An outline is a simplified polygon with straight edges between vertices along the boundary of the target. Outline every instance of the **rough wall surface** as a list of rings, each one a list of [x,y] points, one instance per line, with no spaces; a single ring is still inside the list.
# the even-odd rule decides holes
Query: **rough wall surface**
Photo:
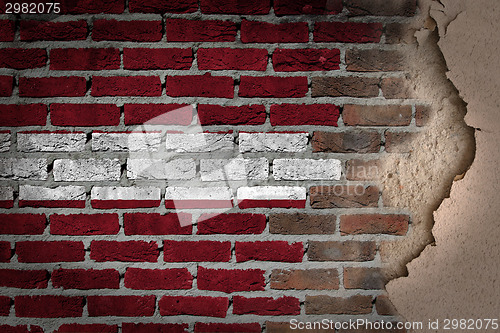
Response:
[[[2,15],[0,61],[0,175],[1,179],[0,252],[0,311],[4,331],[16,326],[19,331],[118,331],[275,332],[286,331],[289,319],[342,321],[353,318],[397,320],[383,290],[387,278],[402,273],[397,269],[431,241],[429,221],[417,208],[420,197],[393,194],[418,174],[422,184],[434,179],[436,190],[423,206],[427,207],[469,163],[462,153],[470,149],[469,131],[462,121],[463,111],[452,86],[439,74],[430,87],[421,84],[428,58],[440,74],[442,63],[406,33],[423,24],[414,1],[273,1],[189,1],[111,1],[82,1],[62,6],[60,15]],[[433,154],[412,173],[413,161],[425,155],[418,147]],[[451,143],[455,145],[455,154],[442,154]],[[391,253],[400,255],[390,269]],[[447,167],[429,171],[430,164]],[[382,271],[383,262],[389,262],[389,269]]]
[[[474,162],[461,181],[454,182],[449,198],[444,200],[434,215],[435,223],[432,232],[435,238],[435,246],[428,246],[420,255],[408,265],[409,276],[392,281],[386,286],[392,301],[398,310],[406,319],[423,321],[439,319],[441,324],[438,330],[428,330],[429,332],[444,331],[444,319],[466,319],[469,326],[471,319],[497,319],[500,307],[499,262],[500,255],[498,218],[500,211],[498,196],[500,185],[497,169],[500,153],[498,145],[500,134],[498,127],[500,123],[498,91],[499,87],[498,47],[500,43],[499,22],[500,12],[496,1],[443,1],[431,3],[429,14],[437,21],[440,33],[439,46],[442,51],[449,70],[447,75],[459,91],[461,96],[467,104],[467,114],[465,118],[466,123],[475,128],[476,152]],[[459,325],[454,331],[469,331]],[[466,300],[466,304],[457,300]]]

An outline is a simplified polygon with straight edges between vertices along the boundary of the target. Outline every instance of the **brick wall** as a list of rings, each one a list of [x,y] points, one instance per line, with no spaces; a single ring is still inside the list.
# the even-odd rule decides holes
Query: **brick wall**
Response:
[[[327,318],[337,321],[360,318],[389,321],[397,319],[383,291],[385,281],[378,246],[383,242],[396,240],[411,232],[411,212],[385,207],[377,178],[381,162],[388,153],[403,153],[412,147],[405,143],[426,123],[427,107],[411,97],[405,48],[412,42],[405,25],[417,11],[415,1],[315,0],[195,1],[86,0],[64,4],[59,15],[1,15],[0,26],[0,310],[3,331],[60,332],[143,332],[282,332],[291,318],[310,321]]]

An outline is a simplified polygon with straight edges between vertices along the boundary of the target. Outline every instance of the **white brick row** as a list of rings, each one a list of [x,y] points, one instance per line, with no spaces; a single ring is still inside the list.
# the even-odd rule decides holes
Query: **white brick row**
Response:
[[[156,132],[120,132],[112,133],[96,132],[92,133],[92,151],[157,151],[161,143],[161,132],[154,131]]]
[[[229,133],[167,133],[166,138],[166,149],[171,151],[180,152],[202,152],[225,151],[234,149],[233,135]]]
[[[27,158],[23,159],[6,158],[2,158],[0,161],[0,180],[19,180],[23,179],[36,180],[43,180],[47,179],[47,163],[46,159],[31,159]]]
[[[182,180],[186,180],[193,179],[196,175],[196,165],[194,159],[180,159],[169,161],[154,159],[127,159],[127,177],[130,179],[140,179],[155,180],[159,179]]]
[[[0,131],[0,152],[4,152],[9,151],[11,143],[11,136],[10,132],[6,132],[2,131],[1,133]]]
[[[165,194],[165,202],[166,208],[175,208],[179,209],[188,208],[228,208],[232,207],[232,201],[233,195],[232,190],[228,187],[167,187]]]
[[[32,201],[62,200],[86,200],[86,192],[84,186],[61,186],[54,188],[49,188],[40,186],[22,185],[19,188],[19,200]]]
[[[239,151],[242,152],[301,152],[306,150],[308,139],[308,133],[246,133],[240,132],[239,137]]]
[[[306,200],[306,188],[302,187],[290,186],[255,186],[253,187],[242,187],[238,188],[237,193],[237,197],[238,201],[249,200]]]
[[[267,180],[269,172],[269,164],[266,158],[247,159],[239,158],[233,159],[204,159],[200,161],[200,165],[201,181],[236,180]]]
[[[66,159],[60,159],[54,161],[53,173],[55,181],[114,181],[120,179],[121,171],[121,166],[118,159],[80,159],[76,160]]]
[[[160,200],[161,196],[160,189],[153,187],[93,187],[91,190],[91,200]]]
[[[13,188],[11,187],[7,187],[3,186],[1,187],[0,188],[0,201],[10,201],[14,200],[13,192]]]
[[[69,133],[47,132],[48,133],[38,132],[19,132],[17,135],[17,150],[24,152],[61,152],[84,151],[86,140],[86,134],[81,132]]]
[[[275,159],[273,162],[273,175],[276,180],[339,180],[341,175],[341,161],[336,159]]]

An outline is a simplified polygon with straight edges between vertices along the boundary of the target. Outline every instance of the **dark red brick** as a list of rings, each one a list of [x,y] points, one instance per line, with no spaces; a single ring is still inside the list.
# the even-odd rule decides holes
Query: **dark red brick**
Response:
[[[177,70],[186,70],[191,68],[193,60],[193,54],[191,48],[184,48],[180,49],[174,48],[163,48],[159,49],[153,48],[124,48],[123,53],[123,61],[125,69],[138,70],[176,69]],[[143,56],[147,53],[147,57]]]
[[[30,235],[38,235],[43,234],[46,227],[46,216],[43,214],[0,214],[0,234],[10,234],[21,235],[25,234]]]
[[[60,41],[83,40],[87,39],[87,22],[84,20],[61,22],[39,21],[30,20],[28,21],[21,21],[20,28],[20,39],[23,41],[39,41],[43,40],[48,41]]]
[[[420,127],[428,125],[430,121],[431,117],[431,107],[422,105],[417,105],[416,108],[415,118],[416,122],[416,126]]]
[[[336,215],[315,215],[300,213],[286,214],[288,213],[280,213],[278,214],[271,214],[269,217],[269,232],[273,234],[290,234],[294,235],[313,234],[334,234],[336,225]]]
[[[11,298],[6,296],[0,296],[0,316],[9,316],[10,312],[11,304],[13,303]],[[1,326],[0,328],[1,330]]]
[[[0,126],[43,126],[46,124],[47,114],[48,113],[47,106],[43,104],[27,104],[23,105],[15,104],[0,104]]]
[[[24,69],[40,68],[45,66],[47,62],[47,54],[46,50],[42,49],[34,48],[4,48],[0,50],[0,68],[9,68],[21,70]]]
[[[188,104],[125,104],[124,107],[125,121],[125,125],[138,125],[142,124],[157,125],[161,124],[162,125],[189,125],[191,122],[193,114],[193,107]]]
[[[243,49],[221,48],[212,48],[208,49],[204,48],[199,48],[197,54],[198,69],[203,70],[242,70],[265,71],[267,66],[268,52],[264,49]]]
[[[308,91],[308,83],[306,77],[269,77],[271,76],[261,77],[241,76],[240,80],[239,93],[239,97],[262,97],[291,98],[296,98],[305,97]]]
[[[338,271],[335,269],[319,269],[297,270],[292,270],[274,269],[271,274],[270,283],[271,289],[290,290],[288,289],[303,290],[334,290],[339,289],[339,282]]]
[[[281,104],[279,105],[271,105],[270,110],[270,121],[272,126],[285,126],[306,125],[337,126],[337,122],[340,115],[340,108],[333,104],[315,104],[311,105],[299,104]]]
[[[407,62],[404,56],[400,51],[394,50],[364,49],[354,49],[346,51],[346,63],[348,71],[359,72],[369,72],[392,71],[400,71],[405,70],[408,66]]]
[[[155,296],[151,295],[152,296],[87,296],[87,304],[89,317],[106,316],[140,317],[151,316],[154,314],[155,308]]]
[[[0,97],[10,97],[12,94],[14,81],[12,76],[9,76],[4,75],[0,76]]]
[[[73,48],[63,49],[58,48],[50,50],[50,70],[83,70],[87,71],[94,70],[108,70],[119,69],[121,61],[119,49],[113,48]]]
[[[355,295],[347,298],[326,296],[326,295],[311,296],[306,295],[305,306],[306,314],[314,315],[333,314],[346,314],[353,315],[370,314],[372,311],[372,296]]]
[[[375,186],[353,185],[334,185],[332,186],[314,186],[310,188],[310,203],[311,207],[316,209],[335,208],[362,208],[377,207],[379,198],[379,189]]]
[[[229,324],[221,323],[205,323],[199,322],[195,324],[194,333],[206,333],[221,332],[232,333],[236,332],[253,333],[261,333],[261,327],[259,323],[233,323]]]
[[[160,96],[162,91],[161,82],[159,76],[141,76],[119,77],[118,76],[112,77],[93,76],[92,83],[91,95],[96,97],[101,96],[139,96],[143,97],[150,96]]]
[[[59,126],[115,126],[119,124],[120,116],[120,108],[112,104],[51,104],[51,108],[50,112],[52,125]]]
[[[280,72],[305,71],[325,71],[338,70],[340,67],[340,51],[337,49],[278,49],[274,51],[272,59],[274,70]]]
[[[15,326],[5,325],[0,325],[0,330],[1,332],[10,333],[42,333],[44,332],[42,328],[38,326],[33,325],[29,325],[29,329],[27,325],[19,325]],[[1,8],[0,11],[1,13]]]
[[[201,290],[208,290],[221,291],[226,293],[230,293],[240,291],[263,291],[265,286],[264,270],[256,269],[246,269],[248,270],[236,269],[231,270],[223,269],[209,269],[198,266],[197,283],[197,287]]]
[[[130,21],[106,20],[102,19],[100,20],[95,20],[93,24],[92,35],[92,39],[95,41],[122,41],[145,42],[156,42],[162,40],[162,23],[160,20],[154,21]]]
[[[266,225],[266,216],[262,214],[246,214],[203,214],[199,219],[197,225],[197,234],[205,235],[206,234],[258,234],[262,233]]]
[[[0,241],[0,262],[9,262],[12,255],[11,245],[10,242],[4,241]]]
[[[117,234],[120,227],[119,225],[118,214],[80,214],[60,215],[54,214],[50,216],[50,233],[54,235],[98,235]]]
[[[342,115],[345,126],[407,126],[411,123],[412,114],[411,105],[373,105],[369,106],[365,105],[344,105],[344,109]]]
[[[3,287],[13,288],[28,289],[40,289],[47,288],[49,276],[48,272],[44,270],[26,270],[4,269],[0,269],[0,286]]]
[[[380,268],[358,267],[344,267],[344,287],[347,289],[363,289],[367,290],[376,289],[383,289],[385,285],[385,279],[382,274]]]
[[[46,78],[26,77],[21,77],[19,80],[19,95],[22,97],[77,97],[84,96],[86,92],[86,79],[83,77],[50,77]]]
[[[85,252],[83,242],[69,241],[22,241],[16,243],[16,252],[18,256],[18,261],[26,263],[38,263],[61,262],[75,262],[84,261]]]
[[[380,134],[376,132],[356,131],[351,132],[314,132],[312,140],[312,144],[313,152],[349,153],[376,153],[380,151],[381,141]]]
[[[236,24],[230,21],[214,20],[198,20],[176,19],[167,19],[166,24],[166,34],[168,42],[234,42],[237,31]]]
[[[186,268],[158,269],[149,269],[127,268],[124,279],[126,288],[145,290],[154,290],[159,289],[163,290],[178,289],[191,289],[192,285],[193,277]]]
[[[133,262],[157,262],[159,254],[158,246],[156,242],[136,241],[125,241],[121,242],[113,241],[94,241],[91,242],[90,251],[91,249],[90,258],[98,262],[112,261]]]
[[[200,3],[201,12],[205,14],[229,14],[252,15],[264,15],[269,13],[271,4],[271,0],[201,0]]]
[[[158,333],[183,333],[187,332],[189,324],[175,324],[169,323],[165,324],[147,323],[122,323],[122,333],[149,333],[153,332]]]
[[[233,296],[233,314],[241,315],[245,314],[262,315],[267,316],[296,315],[300,314],[300,302],[298,298],[285,296],[279,298],[265,297],[248,298],[241,296]]]
[[[340,221],[340,230],[342,235],[355,234],[382,234],[399,235],[403,236],[407,233],[409,225],[409,216],[405,215],[389,214],[360,214],[356,215],[342,215]]]
[[[382,23],[342,22],[316,22],[313,37],[315,42],[330,42],[353,43],[375,43],[380,42],[383,28]]]
[[[231,243],[228,241],[224,242],[210,241],[176,241],[166,240],[164,243],[164,260],[167,262],[214,262],[218,261],[225,262],[229,262],[231,255]]]
[[[236,242],[235,247],[236,262],[242,262],[251,260],[264,261],[298,262],[302,262],[303,252],[304,254],[303,244],[300,242],[290,244],[286,241],[260,241],[256,242]]]
[[[264,123],[266,118],[266,113],[265,106],[261,105],[228,106],[200,104],[197,107],[198,118],[201,125],[259,125]]]
[[[225,318],[229,304],[229,299],[226,297],[215,297],[199,296],[195,297],[187,296],[163,296],[159,302],[160,314],[163,316],[169,316],[188,315],[210,317],[214,317]]]
[[[53,333],[118,333],[118,325],[93,324],[63,324]]]
[[[338,14],[342,12],[342,0],[274,0],[274,11],[277,16],[284,15],[316,15],[320,14],[324,15],[333,14]]]
[[[377,249],[376,243],[369,241],[309,241],[308,255],[309,261],[354,261],[358,262],[374,260]]]
[[[397,310],[390,300],[388,296],[384,295],[381,295],[376,298],[375,304],[376,310],[379,315],[395,316],[399,315]]]
[[[69,0],[71,1],[61,2],[61,12],[71,14],[95,14],[102,13],[115,14],[119,14],[123,12],[125,7],[125,0]]]
[[[187,235],[192,234],[191,214],[185,213],[169,213],[164,215],[158,214],[134,213],[126,213],[123,218],[124,220],[124,229],[125,235]]]
[[[176,76],[171,76],[167,77],[166,90],[168,96],[177,97],[207,97],[230,98],[234,98],[234,81],[231,77],[225,76],[212,76],[209,72],[204,75]]]
[[[132,13],[136,12],[145,13],[155,13],[159,14],[170,13],[190,13],[194,12],[198,10],[198,0],[171,0],[167,1],[161,0],[150,0],[146,1],[140,0],[129,0],[129,11]]]
[[[119,289],[119,284],[120,276],[118,271],[113,269],[96,270],[92,269],[87,270],[83,269],[59,269],[52,272],[51,282],[54,288],[73,289],[89,290],[90,289]]]
[[[369,97],[379,97],[379,84],[380,80],[378,78],[356,77],[312,77],[312,97],[321,97],[325,96],[338,97],[356,97],[360,98]]]
[[[15,34],[15,22],[11,20],[0,20],[0,42],[11,42],[14,40]]]
[[[345,7],[349,10],[349,14],[355,16],[363,15],[376,16],[413,16],[416,11],[417,1],[415,0],[392,1],[376,0],[352,0],[345,2]]]
[[[40,296],[15,296],[15,309],[16,317],[47,318],[80,317],[82,316],[85,299],[84,297],[75,297],[59,296],[44,295]]]
[[[309,31],[307,22],[289,23],[284,23],[276,24],[264,22],[250,21],[243,19],[241,26],[241,41],[244,43],[299,43],[308,42],[309,38]]]

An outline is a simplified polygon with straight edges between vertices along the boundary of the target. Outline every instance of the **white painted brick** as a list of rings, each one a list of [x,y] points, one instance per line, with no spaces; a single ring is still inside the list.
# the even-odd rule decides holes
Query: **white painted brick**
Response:
[[[239,133],[239,148],[240,152],[301,152],[306,150],[308,140],[307,133]]]
[[[165,198],[167,200],[232,200],[232,190],[228,187],[166,187]]]
[[[334,159],[275,159],[273,163],[273,175],[276,180],[339,180],[341,175],[341,161]]]
[[[237,197],[239,201],[246,200],[306,200],[306,188],[302,187],[288,186],[255,186],[253,187],[242,187],[238,188],[237,193]]]
[[[111,181],[120,179],[121,171],[121,166],[118,159],[80,159],[76,160],[64,159],[54,160],[53,176],[55,181]]]
[[[113,133],[94,132],[92,135],[92,150],[95,151],[157,151],[161,142],[161,132],[145,132]]]
[[[127,159],[127,177],[130,179],[162,179],[185,180],[193,179],[196,175],[196,165],[194,159],[180,159],[169,161],[154,159]]]
[[[234,149],[233,135],[230,133],[194,133],[190,134],[182,133],[167,133],[166,138],[166,149],[177,152],[206,152],[230,150]]]
[[[22,179],[39,180],[43,180],[47,179],[47,163],[46,159],[24,159],[4,158],[0,160],[0,180],[18,180]]]
[[[11,136],[10,132],[0,132],[0,152],[5,152],[10,150],[11,141]]]
[[[49,188],[40,186],[22,185],[19,188],[19,200],[41,201],[44,200],[86,200],[85,186],[61,186],[54,188]]]
[[[248,159],[238,158],[233,159],[204,159],[200,161],[200,165],[201,181],[234,180],[264,180],[268,179],[269,169],[268,159],[264,158]]]
[[[14,199],[13,192],[13,188],[11,187],[0,187],[0,201],[11,201]]]
[[[93,187],[91,190],[91,200],[161,200],[160,197],[161,193],[159,188],[151,187]]]
[[[47,133],[25,132],[19,132],[17,135],[17,150],[24,152],[59,152],[82,151],[84,150],[86,141],[86,133]]]

